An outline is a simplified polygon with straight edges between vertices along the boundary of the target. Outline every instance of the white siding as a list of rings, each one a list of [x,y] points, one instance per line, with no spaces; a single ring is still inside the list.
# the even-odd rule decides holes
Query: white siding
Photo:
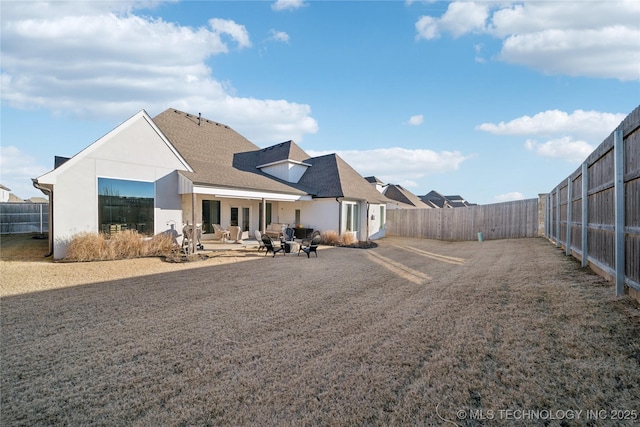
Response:
[[[169,229],[173,223],[179,224],[181,220],[181,202],[178,193],[178,179],[176,169],[184,169],[184,165],[147,121],[146,116],[139,114],[98,141],[59,168],[39,178],[40,182],[54,184],[53,207],[54,258],[59,259],[65,256],[67,243],[72,236],[80,232],[98,232],[98,195],[97,178],[101,177],[150,182],[155,183],[154,231],[158,233]]]

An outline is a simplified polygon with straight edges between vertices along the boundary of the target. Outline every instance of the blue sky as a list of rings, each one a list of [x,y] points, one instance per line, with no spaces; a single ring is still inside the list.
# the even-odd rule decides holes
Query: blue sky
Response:
[[[413,1],[279,1],[141,2],[117,1],[52,2],[1,1],[1,161],[0,182],[21,197],[42,196],[29,180],[53,168],[53,157],[74,155],[143,108],[152,116],[172,107],[227,124],[261,147],[292,139],[313,156],[335,151],[364,176],[375,175],[386,183],[400,184],[419,196],[433,190],[446,194],[460,194],[469,201],[483,204],[530,197],[549,191],[576,168],[640,102],[640,3],[636,1]]]

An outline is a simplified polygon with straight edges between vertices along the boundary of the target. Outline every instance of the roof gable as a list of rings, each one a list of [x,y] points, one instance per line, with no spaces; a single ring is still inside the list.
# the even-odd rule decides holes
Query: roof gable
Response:
[[[58,175],[64,173],[85,158],[105,158],[111,155],[115,161],[121,160],[122,156],[121,152],[112,148],[121,145],[129,148],[127,154],[130,158],[134,158],[141,163],[153,163],[159,153],[155,151],[154,156],[149,156],[149,150],[145,151],[145,147],[158,141],[167,149],[164,153],[171,153],[173,165],[188,171],[192,170],[189,164],[155,124],[145,110],[142,110],[69,159],[57,158],[55,168],[37,179],[39,184],[54,184]]]
[[[385,203],[389,200],[377,191],[371,184],[335,153],[327,155],[311,158],[306,161],[312,165],[302,177],[299,183],[315,190],[315,197],[324,198],[344,197],[359,200],[365,200],[376,203]]]

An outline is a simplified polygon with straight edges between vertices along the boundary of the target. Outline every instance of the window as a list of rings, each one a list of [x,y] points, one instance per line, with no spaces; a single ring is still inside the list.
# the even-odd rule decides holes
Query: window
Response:
[[[380,208],[380,220],[379,218],[380,229],[386,228],[385,227],[385,206],[381,205]]]
[[[231,210],[230,226],[238,226],[238,219],[239,215],[238,208],[236,207],[232,207]]]
[[[295,224],[297,225],[301,225],[301,210],[299,209],[295,209]]]
[[[107,234],[113,234],[127,229],[134,230],[146,235],[154,235],[154,183],[106,178],[98,178],[98,221],[100,231]]]
[[[214,200],[202,200],[202,211],[203,231],[206,233],[214,233],[213,224],[217,224],[220,225],[220,201]]]
[[[242,226],[241,227],[242,231],[249,231],[249,227],[250,209],[247,207],[243,207],[242,210],[242,223],[241,221]]]
[[[346,231],[353,232],[357,232],[359,229],[359,204],[351,202],[345,202],[345,217]]]
[[[249,231],[250,209],[247,207],[237,208],[239,207],[231,207],[231,217],[230,226],[240,226],[242,231]]]

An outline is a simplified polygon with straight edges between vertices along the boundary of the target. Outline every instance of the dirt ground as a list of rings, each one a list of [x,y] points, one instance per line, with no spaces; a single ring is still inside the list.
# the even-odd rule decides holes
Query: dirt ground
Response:
[[[613,287],[543,239],[527,239],[456,243],[417,239],[385,238],[373,249],[321,247],[317,258],[293,255],[266,257],[255,252],[222,252],[204,261],[178,264],[154,258],[75,264],[52,262],[44,257],[47,241],[3,236],[0,254],[1,386],[0,424],[9,426],[64,425],[126,426],[191,425],[416,425],[503,426],[640,425],[640,313],[637,302],[629,298],[615,298]]]

